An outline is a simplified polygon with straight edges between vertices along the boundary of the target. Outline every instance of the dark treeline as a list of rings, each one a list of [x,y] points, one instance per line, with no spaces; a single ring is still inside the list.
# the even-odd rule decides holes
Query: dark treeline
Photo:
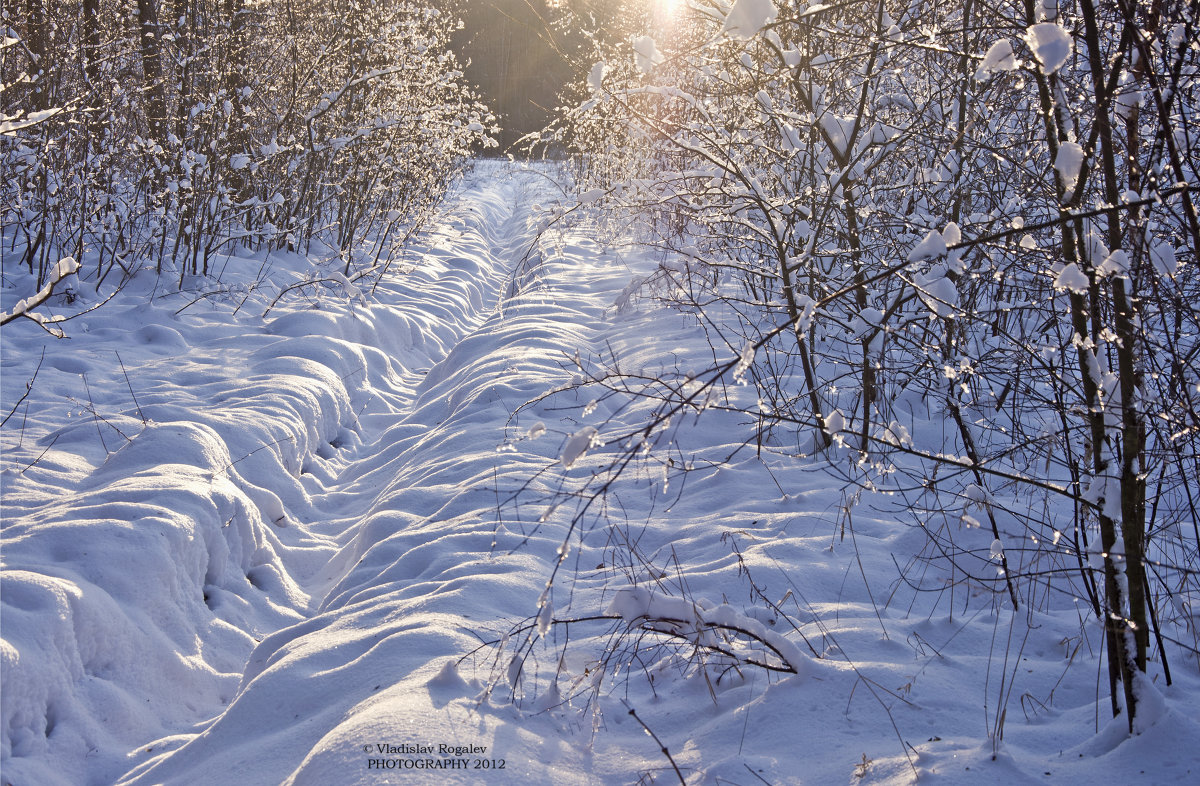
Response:
[[[478,87],[484,100],[498,117],[501,130],[499,137],[500,150],[509,150],[520,138],[541,132],[559,115],[555,110],[563,105],[563,97],[591,64],[596,40],[627,32],[628,9],[617,0],[452,0],[465,26],[452,37],[452,47],[466,64],[467,81]]]
[[[579,42],[559,35],[553,29],[554,10],[543,0],[484,0],[480,2],[463,2],[459,11],[465,26],[453,38],[452,45],[461,58],[468,63],[465,69],[467,80],[478,87],[484,99],[497,115],[502,129],[499,136],[500,150],[507,150],[524,135],[538,131],[550,123],[562,89],[573,77],[564,49],[577,47]]]

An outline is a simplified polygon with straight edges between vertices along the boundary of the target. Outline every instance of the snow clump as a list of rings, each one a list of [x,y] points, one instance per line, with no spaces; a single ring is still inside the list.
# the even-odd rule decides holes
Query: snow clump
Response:
[[[985,54],[981,63],[975,75],[976,80],[981,81],[986,78],[989,74],[1000,71],[1014,71],[1019,64],[1013,51],[1011,41],[1003,39],[994,43]]]
[[[1085,157],[1082,146],[1078,142],[1069,141],[1061,143],[1054,162],[1054,168],[1061,176],[1066,193],[1065,198],[1069,199],[1075,190]]]
[[[1025,40],[1041,65],[1043,72],[1047,75],[1053,74],[1062,67],[1073,52],[1073,41],[1069,32],[1057,23],[1043,22],[1031,26],[1026,33]]]
[[[736,40],[747,40],[759,33],[762,29],[776,20],[777,13],[772,0],[736,0],[725,19],[724,28],[725,34]]]
[[[653,38],[649,36],[639,36],[632,41],[636,65],[641,72],[648,75],[652,72],[654,68],[663,62],[665,58],[659,51]]]
[[[939,257],[945,255],[948,251],[946,241],[942,234],[936,230],[931,230],[920,243],[911,250],[907,257],[907,262],[916,262]]]
[[[1090,283],[1088,278],[1079,267],[1077,263],[1070,263],[1059,272],[1054,283],[1054,288],[1069,290],[1076,294],[1085,294],[1088,290]]]
[[[560,460],[565,468],[569,468],[591,448],[597,443],[598,432],[594,427],[588,426],[577,431],[569,438],[564,446],[560,455]]]
[[[603,79],[607,70],[607,65],[602,61],[595,63],[590,72],[587,81],[589,89],[592,93],[599,93],[602,89]]]

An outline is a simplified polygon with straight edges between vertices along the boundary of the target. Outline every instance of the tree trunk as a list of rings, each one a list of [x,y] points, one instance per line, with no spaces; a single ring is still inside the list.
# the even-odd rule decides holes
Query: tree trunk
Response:
[[[49,87],[47,83],[48,71],[48,29],[46,9],[44,0],[27,0],[26,7],[28,23],[27,46],[34,62],[35,81],[33,86],[32,111],[42,111],[48,109],[50,104]]]
[[[143,87],[145,98],[145,116],[150,139],[162,146],[166,141],[166,110],[165,87],[163,79],[161,47],[158,29],[158,0],[138,0],[138,24],[139,42],[143,73]]]

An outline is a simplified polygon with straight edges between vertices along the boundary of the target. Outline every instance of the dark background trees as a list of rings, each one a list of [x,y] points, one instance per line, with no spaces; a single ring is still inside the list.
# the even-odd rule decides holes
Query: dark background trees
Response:
[[[480,2],[463,2],[460,9],[464,26],[453,38],[452,46],[468,63],[465,70],[468,81],[478,86],[485,99],[497,114],[501,128],[499,138],[501,150],[507,149],[522,136],[539,131],[550,124],[559,101],[559,94],[572,78],[573,71],[566,55],[578,42],[559,34],[553,26],[555,11],[543,0],[484,0]]]

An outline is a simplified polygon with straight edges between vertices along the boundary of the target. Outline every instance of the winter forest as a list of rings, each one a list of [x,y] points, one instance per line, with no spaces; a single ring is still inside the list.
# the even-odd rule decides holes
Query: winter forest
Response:
[[[0,784],[476,784],[1179,783],[1200,781],[1200,10],[1194,0],[285,0],[9,0],[0,9]]]

